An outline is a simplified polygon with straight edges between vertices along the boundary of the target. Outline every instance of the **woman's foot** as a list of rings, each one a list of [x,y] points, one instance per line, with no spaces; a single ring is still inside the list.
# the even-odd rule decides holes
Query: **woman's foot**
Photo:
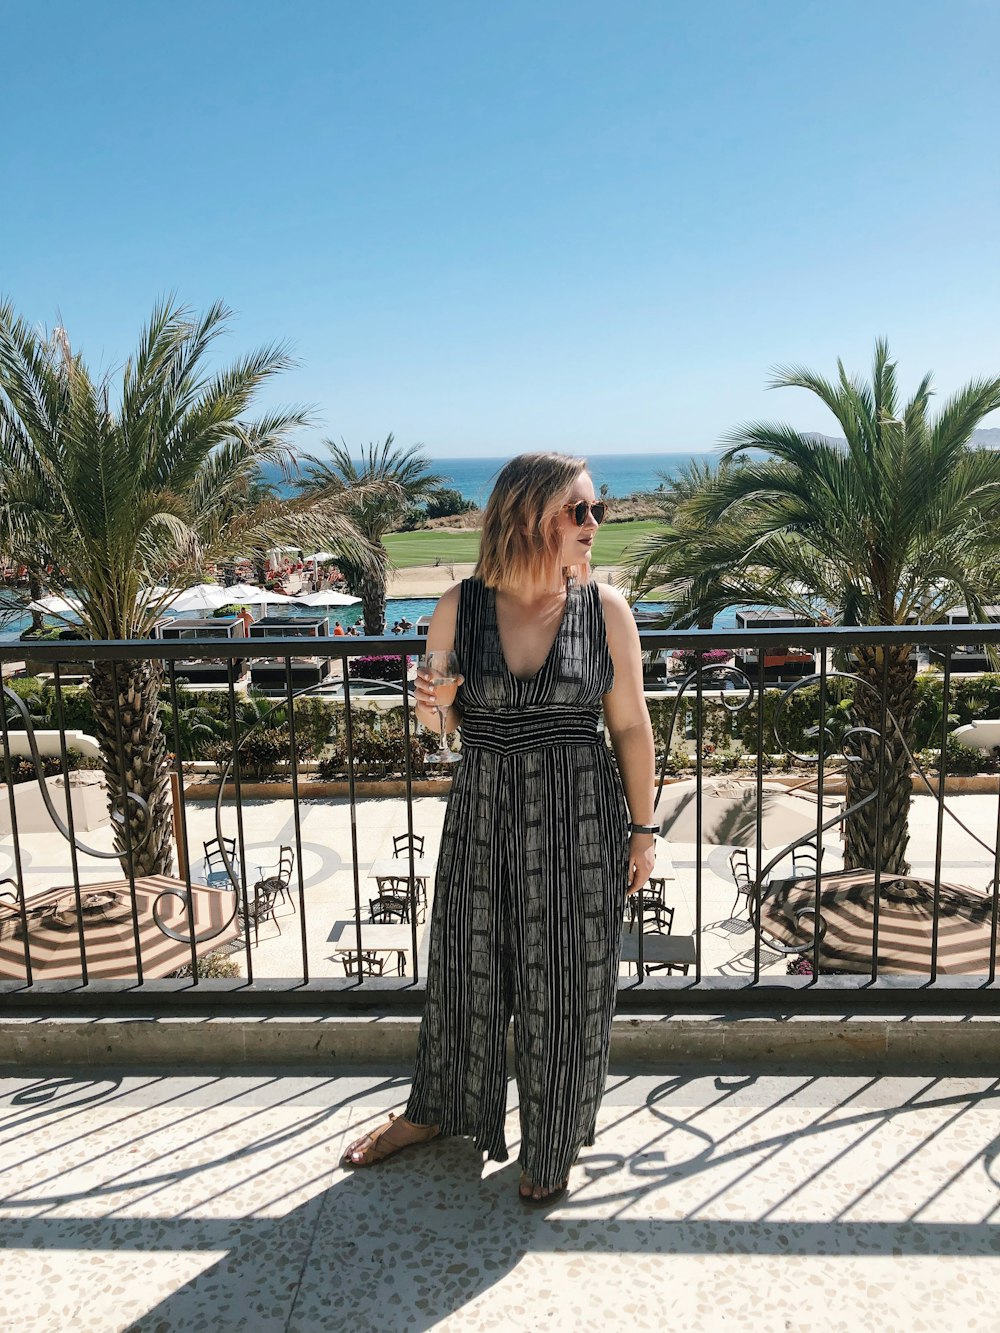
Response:
[[[353,1142],[344,1152],[341,1159],[342,1164],[356,1166],[370,1166],[382,1161],[405,1148],[414,1144],[427,1142],[438,1135],[439,1130],[436,1124],[418,1125],[401,1116],[390,1113],[388,1121]]]
[[[519,1187],[519,1197],[523,1203],[534,1206],[551,1202],[564,1195],[568,1186],[568,1178],[560,1185],[551,1189],[546,1189],[534,1184],[528,1174],[522,1170]]]

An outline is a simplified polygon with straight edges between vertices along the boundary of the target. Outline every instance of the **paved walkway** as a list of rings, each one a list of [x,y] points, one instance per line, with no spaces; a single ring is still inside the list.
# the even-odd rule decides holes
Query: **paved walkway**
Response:
[[[356,837],[359,874],[359,899],[363,920],[377,889],[367,873],[373,861],[392,855],[392,836],[408,828],[404,799],[360,798],[352,831],[350,806],[344,798],[301,801],[302,860],[309,967],[311,977],[344,976],[344,965],[334,950],[335,923],[355,916],[354,851]],[[698,867],[701,862],[702,958],[704,974],[739,976],[753,972],[755,936],[747,924],[745,905],[737,904],[737,919],[731,919],[735,895],[729,864],[730,847],[712,846],[672,843],[668,846],[676,878],[667,882],[665,899],[675,910],[673,934],[690,936],[696,931]],[[278,847],[296,843],[292,801],[244,801],[245,844],[250,882],[278,860]],[[280,922],[265,921],[252,957],[255,978],[302,976],[301,918],[285,905],[278,907]],[[74,880],[66,841],[51,832],[25,835],[20,839],[25,886],[30,895]],[[948,819],[943,830],[942,879],[983,889],[993,874],[993,856]],[[909,855],[915,874],[932,877],[936,850],[936,802],[920,795],[912,801]],[[992,844],[997,824],[997,796],[964,795],[947,798],[948,807],[988,844]],[[413,804],[413,829],[425,836],[427,856],[437,857],[445,809],[444,797],[417,797]],[[187,802],[188,832],[195,880],[203,873],[202,843],[216,832],[213,804]],[[80,855],[79,868],[84,884],[107,880],[109,862]],[[0,878],[15,872],[11,838],[0,835]],[[762,972],[784,973],[787,961],[766,948],[761,954]],[[83,833],[84,840],[100,848],[112,846],[107,826]],[[425,923],[417,932],[421,976],[425,973],[429,929]],[[831,870],[842,864],[836,839],[828,844],[824,867]],[[235,836],[237,829],[234,809],[226,806],[222,829]],[[245,952],[233,955],[245,971]]]
[[[997,1171],[999,1080],[922,1077],[828,1077],[665,1070],[655,1075],[611,1074],[595,1146],[582,1152],[566,1199],[546,1212],[525,1209],[516,1201],[518,1130],[513,1087],[507,1133],[513,1160],[485,1167],[468,1140],[440,1140],[369,1171],[345,1172],[337,1163],[343,1144],[405,1099],[405,1074],[350,1072],[326,1075],[33,1077],[0,1079],[0,1212],[4,1254],[0,1283],[4,1327],[20,1333],[168,1333],[290,1330],[607,1330],[660,1329],[795,1331],[996,1330],[1000,1325],[1000,1178]]]

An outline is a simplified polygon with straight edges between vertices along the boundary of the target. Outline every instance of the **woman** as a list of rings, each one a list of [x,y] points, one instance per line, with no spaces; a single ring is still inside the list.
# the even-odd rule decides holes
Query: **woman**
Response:
[[[548,1204],[566,1191],[569,1170],[581,1145],[591,1145],[606,1072],[611,1018],[616,1000],[624,897],[644,885],[653,867],[654,742],[643,695],[640,641],[630,609],[618,591],[589,580],[593,537],[605,514],[583,460],[553,453],[514,457],[500,472],[485,511],[479,560],[473,577],[449,589],[439,601],[428,628],[427,651],[455,650],[464,680],[447,720],[449,729],[462,729],[462,756],[445,819],[433,910],[426,1000],[413,1085],[406,1112],[350,1145],[343,1162],[363,1167],[439,1134],[468,1134],[494,1160],[505,1161],[506,1031],[513,1014],[522,1144],[520,1196],[525,1203]],[[414,684],[418,719],[437,731],[434,686],[422,671]],[[618,763],[618,773],[596,724],[602,706]]]

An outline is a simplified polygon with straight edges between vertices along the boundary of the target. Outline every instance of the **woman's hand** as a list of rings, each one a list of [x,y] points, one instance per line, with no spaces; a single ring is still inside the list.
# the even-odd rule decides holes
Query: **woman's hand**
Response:
[[[649,879],[653,871],[655,859],[655,840],[652,834],[633,833],[630,838],[628,857],[628,871],[627,896],[636,893]]]
[[[420,667],[416,673],[413,684],[415,704],[432,712],[436,705],[436,690],[432,682],[430,675],[424,668]]]
[[[416,673],[413,684],[415,704],[431,712],[437,708],[437,690],[430,673],[425,668],[419,667]],[[464,682],[464,677],[460,676],[456,678],[458,687]]]
[[[431,674],[424,667],[419,667],[413,681],[414,700],[418,719],[423,725],[438,734],[441,726],[437,711],[438,701],[438,690]],[[444,709],[445,716],[444,731],[456,731],[460,725],[460,716],[453,704]],[[464,677],[460,675],[457,679],[458,688],[464,681]]]

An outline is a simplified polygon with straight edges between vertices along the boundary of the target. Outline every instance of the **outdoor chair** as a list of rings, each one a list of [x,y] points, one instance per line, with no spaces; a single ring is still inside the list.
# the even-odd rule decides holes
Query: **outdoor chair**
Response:
[[[369,920],[370,924],[404,924],[409,922],[409,905],[406,898],[387,894],[370,901],[370,909]]]
[[[735,919],[741,895],[749,900],[753,890],[753,882],[751,874],[748,851],[744,848],[740,848],[733,852],[729,859],[730,867],[736,889],[736,896],[728,916],[730,920]]]
[[[654,913],[657,933],[664,935],[671,936],[675,911],[674,907],[660,903],[655,906]],[[681,970],[686,976],[688,972],[689,964],[685,962],[652,962],[643,964],[644,971],[647,976],[654,972],[665,971],[672,973],[676,970]],[[638,974],[640,964],[629,962],[630,969],[634,966]]]
[[[281,928],[275,910],[278,889],[267,886],[274,881],[259,881],[254,887],[253,895],[248,897],[247,910],[244,910],[242,895],[237,894],[237,912],[244,936],[248,936],[249,924],[253,925],[255,946],[259,941],[259,929],[261,922],[272,919],[281,935]]]
[[[361,952],[360,957],[360,976],[382,976],[387,961],[385,955],[373,952]],[[359,976],[359,955],[355,953],[345,953],[340,956],[347,976]]]
[[[665,908],[665,878],[652,876],[638,893],[627,895],[625,902],[625,911],[631,929],[638,915],[644,918],[649,911],[655,916],[659,910]]]
[[[233,869],[234,878],[239,879],[239,866],[236,839],[215,837],[203,843],[205,868],[203,876],[206,884],[210,886],[220,885],[231,888],[231,883],[223,853],[223,848]]]
[[[291,891],[290,884],[295,858],[293,849],[289,846],[282,845],[279,850],[279,862],[271,867],[258,866],[260,878],[255,885],[255,891],[259,891],[262,887],[274,892],[275,901],[287,901],[294,912],[295,908],[294,896]],[[273,873],[267,874],[268,869]]]
[[[399,835],[393,835],[393,856],[397,859],[403,860],[408,859],[412,843],[413,857],[423,857],[425,845],[425,835],[404,833]],[[425,876],[418,876],[415,880],[415,886],[425,907],[427,903],[427,882]]]
[[[379,895],[379,899],[392,898],[401,900],[409,905],[410,900],[409,877],[391,877],[381,876],[376,878]],[[419,878],[415,884],[414,902],[418,914],[416,919],[418,924],[422,924],[426,918],[426,896],[420,897],[420,883]]]
[[[411,834],[407,832],[399,835],[393,835],[393,857],[399,857],[404,854],[408,855],[412,841],[415,856],[424,856],[425,835]]]
[[[683,975],[688,975],[690,963],[684,962],[667,963],[663,962],[644,963],[644,970],[647,977],[654,972],[666,972],[672,974],[676,971],[680,971]],[[671,934],[673,921],[674,908],[666,907],[662,909],[664,915],[669,914],[667,918],[667,929],[662,933]]]
[[[817,873],[821,866],[825,848],[817,855],[817,845],[813,842],[807,842],[793,849],[792,854],[792,878],[800,878],[815,879]]]

